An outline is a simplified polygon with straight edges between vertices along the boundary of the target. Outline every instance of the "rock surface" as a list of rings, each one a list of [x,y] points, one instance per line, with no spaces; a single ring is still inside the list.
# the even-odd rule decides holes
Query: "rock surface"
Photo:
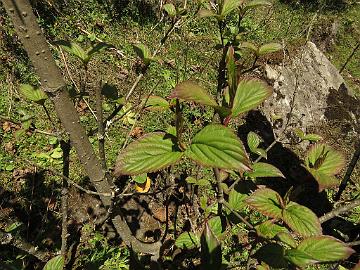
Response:
[[[281,65],[266,65],[265,70],[265,75],[273,86],[274,90],[273,96],[265,102],[263,110],[268,120],[273,124],[275,134],[283,138],[281,142],[291,142],[291,135],[296,128],[300,128],[305,132],[309,131],[322,133],[324,128],[329,128],[333,125],[337,126],[341,135],[350,138],[358,138],[360,133],[360,102],[350,93],[345,84],[344,80],[337,70],[320,50],[316,46],[314,43],[309,42],[302,47],[290,61]]]

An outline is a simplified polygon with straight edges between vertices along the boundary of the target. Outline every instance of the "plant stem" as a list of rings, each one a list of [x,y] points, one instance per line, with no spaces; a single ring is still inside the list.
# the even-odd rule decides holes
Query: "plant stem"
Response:
[[[345,213],[360,205],[360,199],[356,199],[358,200],[355,200],[350,203],[335,209],[325,214],[321,217],[319,219],[320,223],[324,223],[325,222],[340,214]]]
[[[335,201],[338,201],[340,198],[342,193],[345,189],[353,171],[360,157],[360,140],[359,140],[356,147],[355,151],[349,165],[345,175],[339,187],[339,189],[335,197]]]
[[[252,225],[243,217],[237,212],[234,210],[232,208],[229,204],[229,203],[224,200],[222,203],[226,207],[237,217],[247,226],[252,230],[254,229],[254,226]]]
[[[221,179],[220,172],[218,168],[213,168],[213,171],[216,179],[217,185],[217,192],[218,210],[218,215],[221,216],[222,214],[222,205],[225,200],[224,201],[224,196],[223,189],[221,185]]]
[[[97,121],[98,129],[99,153],[99,157],[103,170],[106,171],[107,169],[106,161],[105,146],[105,135],[103,121],[102,99],[101,88],[102,90],[102,81],[100,81],[100,86],[95,89],[96,99],[96,109]]]
[[[349,56],[341,68],[339,72],[339,73],[343,73],[342,72],[345,68],[348,63],[354,55],[357,50],[358,50],[360,46],[360,42],[357,43],[357,44],[350,55]]]

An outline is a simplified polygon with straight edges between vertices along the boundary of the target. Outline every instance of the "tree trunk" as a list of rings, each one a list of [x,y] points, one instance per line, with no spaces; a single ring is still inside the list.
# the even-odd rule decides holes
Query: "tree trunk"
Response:
[[[106,179],[104,170],[95,154],[86,134],[84,129],[80,124],[79,116],[72,102],[66,89],[66,84],[60,70],[56,65],[46,40],[37,22],[29,1],[25,0],[1,0],[8,14],[11,18],[18,35],[33,65],[34,69],[41,80],[41,86],[48,95],[54,105],[57,114],[64,128],[69,134],[72,144],[76,150],[80,161],[96,190],[100,193],[111,193],[112,189],[112,185]],[[157,259],[160,247],[160,242],[152,243],[144,243],[135,238],[132,234],[125,220],[119,215],[111,219],[117,231],[125,243],[136,251],[151,254]],[[103,196],[101,199],[105,207],[111,206],[111,198]]]

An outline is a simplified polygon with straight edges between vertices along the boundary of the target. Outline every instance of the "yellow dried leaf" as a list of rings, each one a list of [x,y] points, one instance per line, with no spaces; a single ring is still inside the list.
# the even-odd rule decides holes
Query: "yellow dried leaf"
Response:
[[[139,183],[135,183],[135,188],[136,192],[143,193],[145,193],[149,191],[151,184],[151,180],[148,176],[146,180],[144,183],[140,184]]]

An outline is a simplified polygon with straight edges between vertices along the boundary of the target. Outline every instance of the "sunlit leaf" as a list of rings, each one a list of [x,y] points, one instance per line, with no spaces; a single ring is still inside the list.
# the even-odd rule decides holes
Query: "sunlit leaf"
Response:
[[[170,108],[170,105],[168,101],[161,97],[157,96],[149,96],[149,97],[144,99],[143,102],[146,102],[144,106],[145,108],[146,109],[150,111],[162,111],[166,110]]]
[[[136,54],[142,59],[145,64],[149,64],[153,59],[152,58],[152,54],[148,47],[146,45],[142,44],[137,44],[132,46]]]
[[[41,105],[43,105],[48,97],[47,96],[44,91],[39,88],[35,88],[32,86],[28,84],[21,84],[19,90],[22,95],[27,99]]]
[[[269,217],[280,219],[282,216],[282,205],[283,203],[279,194],[273,190],[268,188],[263,188],[256,190],[247,200],[246,198],[246,203],[252,207],[259,212]]]
[[[233,103],[232,114],[233,117],[236,117],[243,113],[255,108],[259,105],[268,97],[272,94],[272,90],[263,82],[255,79],[249,80],[243,80],[239,83]]]
[[[161,132],[157,132],[148,134],[133,142],[119,153],[116,163],[115,170],[115,175],[134,175],[143,173],[156,171],[175,163],[181,159],[183,153],[178,150],[174,137],[168,134]]]
[[[257,54],[258,52],[258,47],[254,44],[250,42],[241,42],[241,45],[240,43],[239,48],[245,48],[251,50],[252,52]]]
[[[311,133],[309,134],[304,135],[303,140],[307,140],[309,141],[316,142],[322,140],[322,137],[320,135]]]
[[[89,59],[90,60],[93,55],[106,49],[109,48],[113,47],[112,45],[102,42],[98,42],[100,43],[96,43],[96,45],[92,47],[87,50],[87,54]]]
[[[222,264],[222,256],[221,247],[220,243],[214,233],[211,229],[208,223],[206,223],[205,228],[201,236],[201,262],[203,269],[220,269],[220,268]]]
[[[55,44],[59,46],[69,53],[75,56],[79,59],[85,64],[87,64],[89,56],[81,46],[74,42],[65,41],[63,40],[59,40],[61,41],[56,41]]]
[[[286,224],[294,231],[304,237],[311,236],[320,235],[322,232],[322,228],[318,218],[310,209],[295,202],[291,202],[286,205],[286,207],[283,211],[283,219]]]
[[[286,250],[285,254],[285,258],[291,262],[292,263],[300,267],[304,267],[310,264],[318,263],[318,261],[311,257],[311,255],[297,249],[289,249],[291,250]]]
[[[10,233],[14,233],[14,232],[19,230],[22,227],[23,223],[21,222],[14,222],[5,228],[5,232]]]
[[[249,196],[249,195],[239,192],[236,188],[236,187],[232,189],[229,194],[229,200],[228,198],[229,206],[233,209],[231,210],[238,211],[244,209],[245,205],[246,207],[246,203],[245,201]]]
[[[271,53],[276,52],[282,49],[282,45],[278,43],[269,43],[261,46],[258,51],[258,55],[263,55]]]
[[[198,236],[191,232],[185,232],[181,234],[180,234],[176,240],[175,243],[176,246],[183,249],[191,249],[200,246],[200,241],[198,237]]]
[[[236,90],[237,86],[237,79],[236,66],[234,56],[234,48],[231,46],[230,46],[227,53],[226,58],[227,76],[228,84],[230,89],[229,94],[229,100],[233,100],[232,99],[235,95]]]
[[[277,238],[282,242],[293,248],[296,248],[297,244],[297,243],[293,237],[289,232],[280,232],[276,235],[276,239]]]
[[[197,133],[193,139],[190,146],[185,153],[189,158],[202,165],[208,167],[212,167],[224,169],[245,170],[249,170],[250,163],[249,162],[248,157],[240,140],[233,132],[231,129],[221,125],[214,124],[207,126]]]
[[[147,179],[147,175],[145,172],[144,174],[136,175],[131,178],[136,182],[136,183],[141,184],[145,183]]]
[[[256,226],[255,227],[257,234],[261,237],[268,239],[273,239],[278,233],[283,232],[288,232],[288,231],[285,227],[275,224],[274,225],[274,221],[268,220]]]
[[[43,270],[62,270],[64,266],[64,260],[63,256],[59,255],[60,256],[57,256],[48,261],[44,267]]]
[[[210,10],[206,9],[200,9],[198,13],[198,16],[201,18],[208,17],[212,17],[217,16],[217,14]]]
[[[207,105],[214,107],[217,107],[218,105],[216,102],[204,89],[194,82],[190,81],[185,81],[176,85],[175,89],[172,92],[169,98],[177,98],[188,101],[192,101],[200,104]]]
[[[274,166],[270,164],[266,163],[258,162],[259,163],[254,163],[252,167],[253,170],[249,172],[246,172],[246,175],[253,178],[264,177],[280,177],[285,178],[281,171]]]
[[[211,230],[214,234],[216,237],[220,237],[224,231],[223,225],[221,220],[220,216],[216,216],[212,218],[208,221],[209,226]]]
[[[170,3],[163,5],[163,9],[166,11],[170,18],[171,17],[175,17],[176,15],[176,9],[174,5]]]
[[[220,14],[221,18],[225,18],[228,14],[238,8],[243,2],[243,0],[223,0],[222,7]]]
[[[250,151],[252,151],[256,149],[259,145],[262,140],[261,139],[257,134],[253,132],[249,132],[247,136],[247,143],[250,149]]]

